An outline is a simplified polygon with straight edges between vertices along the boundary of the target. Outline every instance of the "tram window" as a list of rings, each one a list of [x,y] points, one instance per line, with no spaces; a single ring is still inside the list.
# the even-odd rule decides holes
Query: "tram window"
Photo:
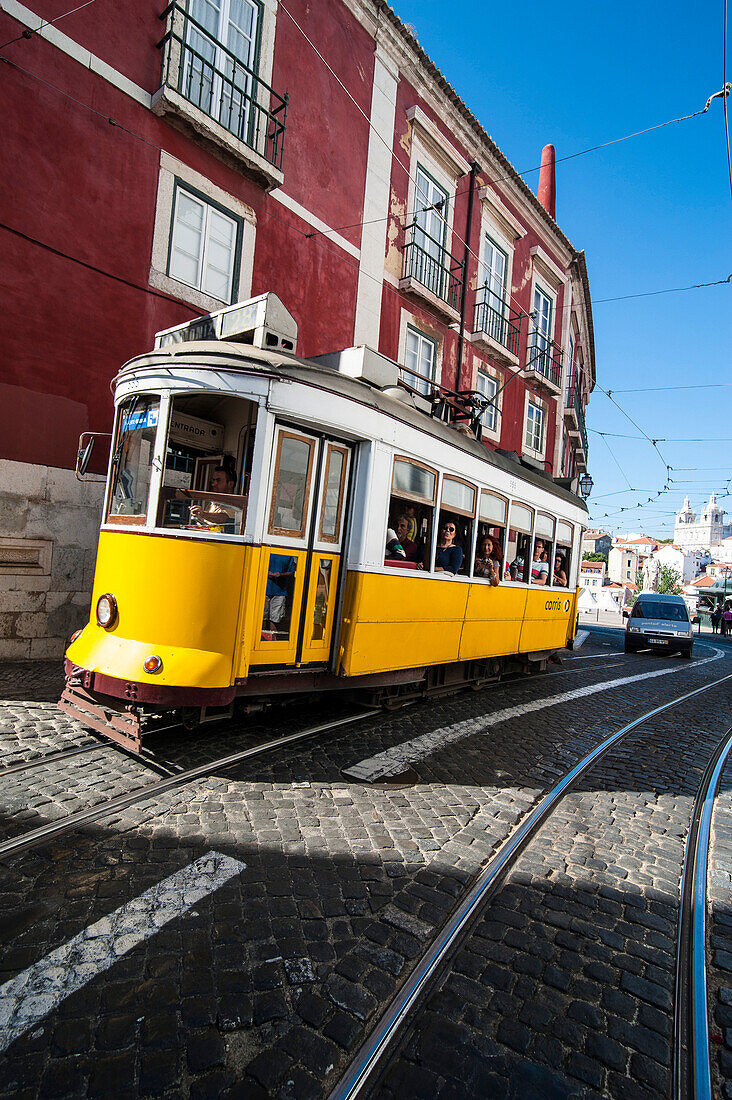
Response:
[[[332,560],[326,559],[320,559],[318,566],[318,573],[313,614],[312,641],[320,641],[324,638],[331,587]]]
[[[557,543],[555,555],[555,584],[565,587],[571,585],[573,526],[560,520],[557,523]],[[560,579],[556,579],[557,575]]]
[[[145,395],[135,395],[123,403],[119,410],[117,427],[116,444],[111,463],[111,488],[107,516],[107,521],[114,524],[145,525],[153,457],[159,412],[159,398]]]
[[[322,542],[335,543],[339,542],[342,511],[342,503],[344,498],[347,466],[347,449],[328,444],[326,461],[325,486],[322,501],[319,529],[319,537]]]
[[[269,521],[269,533],[302,539],[305,533],[315,441],[280,429],[278,437],[273,490]]]
[[[476,546],[476,561],[474,571],[474,575],[478,577],[487,577],[487,566],[478,560],[485,537],[489,537],[493,544],[493,550],[491,560],[498,563],[498,574],[499,578],[503,576],[503,567],[505,550],[507,503],[505,499],[485,490],[481,492],[479,506],[479,519]]]
[[[261,634],[262,641],[289,641],[292,624],[292,616],[295,581],[298,562],[296,558],[285,554],[270,552],[265,600]]]
[[[506,579],[528,583],[531,560],[533,520],[533,513],[531,509],[520,503],[514,502],[511,506],[509,530],[505,556],[506,567],[505,574]]]
[[[211,392],[175,397],[172,403],[166,450],[166,457],[158,510],[158,526],[200,533],[240,535],[245,521],[256,408],[252,402]]]
[[[455,573],[464,576],[469,575],[471,571],[472,541],[477,491],[474,486],[460,480],[447,476],[443,478],[440,518],[440,541],[442,541],[442,535],[445,523],[455,525],[454,544],[461,552],[458,556],[461,562]],[[454,554],[450,557],[455,558]]]
[[[395,547],[393,538],[387,534],[384,565],[413,569],[426,568],[432,542],[437,482],[436,471],[404,458],[395,458],[387,523],[387,532],[393,532],[400,544],[403,554]]]
[[[535,525],[535,537],[534,552],[532,557],[531,578],[531,583],[549,585],[552,580],[554,568],[554,544],[555,522],[553,517],[546,513],[537,511]]]

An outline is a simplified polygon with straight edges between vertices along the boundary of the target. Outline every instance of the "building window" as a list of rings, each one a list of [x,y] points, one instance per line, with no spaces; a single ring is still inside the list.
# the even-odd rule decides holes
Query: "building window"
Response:
[[[526,423],[525,444],[528,449],[537,452],[543,452],[544,434],[544,410],[539,406],[530,401],[527,408]]]
[[[241,244],[241,221],[192,191],[177,185],[175,196],[167,275],[223,302],[230,303],[236,299],[237,283],[235,276]]]
[[[505,322],[506,288],[508,261],[507,254],[486,234],[484,238],[483,260],[484,270],[484,283],[478,290],[486,307],[485,331],[495,340],[503,345],[506,345]]]
[[[488,406],[481,415],[481,419],[484,429],[491,431],[496,431],[498,420],[498,410],[495,401],[498,388],[498,384],[495,378],[479,370],[476,379],[476,389],[482,396],[495,403]]]
[[[448,204],[448,192],[435,181],[421,166],[417,165],[415,179],[414,216],[411,238],[406,239],[404,277],[414,278],[440,299],[449,300],[453,305],[456,299],[455,280],[451,274],[445,250]]]
[[[252,80],[256,66],[257,43],[261,8],[250,0],[192,0],[189,10],[190,18],[186,28],[187,45],[184,80],[187,98],[216,119],[228,130],[246,141],[250,123],[250,107],[252,100]]]
[[[533,302],[533,328],[531,344],[527,366],[547,376],[551,374],[553,365],[551,355],[553,312],[553,301],[539,286],[535,286]]]
[[[435,378],[435,370],[437,346],[435,341],[426,336],[411,326],[407,326],[405,354],[406,379],[407,383],[424,395],[429,395],[431,388],[431,383]]]

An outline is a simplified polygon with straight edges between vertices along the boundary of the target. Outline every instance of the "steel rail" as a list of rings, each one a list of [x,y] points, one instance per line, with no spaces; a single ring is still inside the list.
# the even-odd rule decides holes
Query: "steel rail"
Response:
[[[409,1015],[422,1000],[440,975],[440,969],[448,959],[451,951],[460,944],[480,915],[479,905],[488,901],[502,883],[522,852],[562,799],[584,774],[627,734],[648,720],[696,696],[732,679],[731,673],[652,709],[615,732],[598,745],[565,775],[542,799],[501,847],[479,875],[474,885],[446,923],[418,965],[392,1000],[340,1080],[329,1094],[328,1100],[346,1100],[358,1096],[377,1070],[383,1066],[390,1049],[408,1021]]]
[[[706,884],[709,841],[713,809],[721,775],[732,747],[732,727],[717,745],[703,773],[695,799],[688,835],[681,884],[681,906],[677,939],[675,992],[674,1001],[674,1036],[675,1040],[673,1096],[678,1100],[712,1100],[710,1063],[706,971]]]
[[[0,769],[0,780],[6,776],[37,768],[50,762],[54,762],[80,754],[114,747],[112,741],[107,744],[96,742],[66,750],[59,750],[43,754],[29,761],[6,767]]]
[[[147,784],[88,808],[65,816],[58,820],[46,824],[0,844],[0,859],[8,858],[39,847],[58,836],[115,813],[137,802],[143,802],[216,771],[226,770],[245,760],[329,730],[367,718],[379,712],[371,708],[356,714],[321,724],[206,762],[157,782]]]

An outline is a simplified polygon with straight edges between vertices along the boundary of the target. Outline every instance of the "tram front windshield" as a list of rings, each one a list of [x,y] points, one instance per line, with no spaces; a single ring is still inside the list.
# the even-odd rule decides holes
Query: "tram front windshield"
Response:
[[[111,488],[107,518],[113,522],[143,525],[146,519],[152,464],[159,413],[159,397],[147,395],[136,395],[122,403],[118,416],[117,441],[111,464]]]

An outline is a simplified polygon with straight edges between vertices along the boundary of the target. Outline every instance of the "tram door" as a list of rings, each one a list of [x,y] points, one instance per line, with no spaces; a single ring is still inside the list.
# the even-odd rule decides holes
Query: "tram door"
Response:
[[[250,665],[322,665],[328,663],[342,562],[342,548],[351,452],[347,444],[278,425],[276,432],[272,482],[269,496],[266,534],[261,556],[256,604],[257,622],[250,660]]]

